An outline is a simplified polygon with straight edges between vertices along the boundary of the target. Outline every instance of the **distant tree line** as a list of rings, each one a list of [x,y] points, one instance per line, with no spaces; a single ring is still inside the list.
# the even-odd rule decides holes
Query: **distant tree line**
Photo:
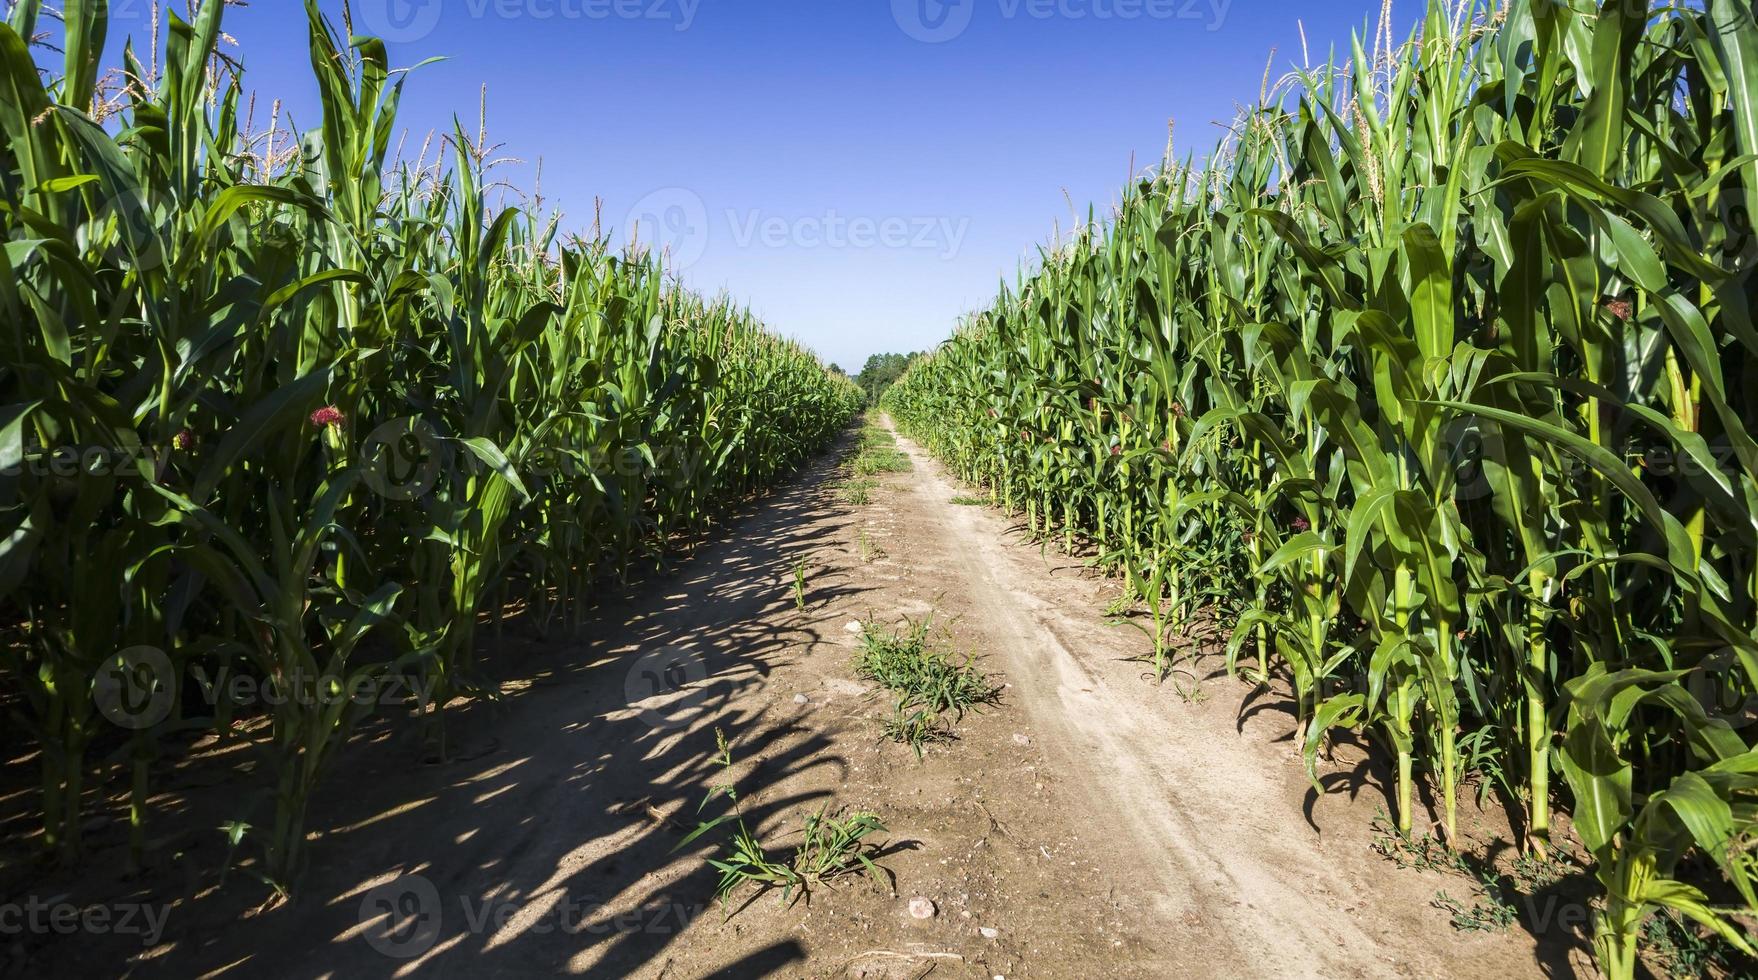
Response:
[[[883,392],[898,380],[908,367],[923,355],[922,351],[906,354],[893,353],[875,354],[870,356],[862,370],[854,379],[857,384],[865,393],[869,405],[876,405]]]

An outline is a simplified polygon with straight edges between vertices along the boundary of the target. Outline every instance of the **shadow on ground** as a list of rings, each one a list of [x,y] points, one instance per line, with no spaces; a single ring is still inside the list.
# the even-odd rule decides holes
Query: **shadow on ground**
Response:
[[[180,769],[152,813],[158,866],[133,882],[114,878],[126,852],[112,834],[103,835],[81,879],[25,881],[26,893],[65,893],[74,905],[140,902],[170,907],[163,943],[130,965],[140,941],[121,935],[32,936],[11,948],[13,965],[39,975],[99,972],[147,977],[238,976],[484,976],[584,972],[595,976],[672,975],[669,957],[689,920],[718,915],[707,839],[673,851],[698,818],[697,806],[726,775],[716,761],[716,728],[733,740],[739,783],[748,792],[807,769],[844,766],[823,735],[797,729],[761,695],[772,670],[821,638],[806,617],[795,616],[787,570],[793,558],[835,535],[847,521],[830,487],[835,459],[827,458],[725,524],[718,536],[672,570],[602,604],[578,638],[536,643],[502,657],[506,696],[499,704],[477,703],[449,712],[450,761],[434,764],[407,721],[378,722],[360,731],[337,760],[311,805],[311,866],[295,901],[258,909],[266,890],[238,874],[216,889],[224,852],[213,815],[237,812],[234,772],[253,769],[248,750]],[[812,798],[764,796],[743,815],[762,840],[786,833],[778,817]],[[781,942],[748,955],[722,975],[760,975],[804,958],[799,943]]]

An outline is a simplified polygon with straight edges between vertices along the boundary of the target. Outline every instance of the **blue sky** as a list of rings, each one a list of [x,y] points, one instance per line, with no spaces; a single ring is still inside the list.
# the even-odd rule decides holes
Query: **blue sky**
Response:
[[[430,128],[446,129],[455,111],[473,132],[486,81],[490,139],[523,161],[498,176],[527,189],[541,157],[544,196],[575,228],[588,228],[599,197],[606,224],[620,234],[644,214],[642,238],[669,246],[684,281],[702,291],[728,290],[770,323],[853,372],[872,352],[923,349],[946,337],[959,315],[985,306],[1002,280],[1078,210],[1112,201],[1131,171],[1158,161],[1173,118],[1180,151],[1207,152],[1237,104],[1256,98],[1272,47],[1278,75],[1301,60],[1300,19],[1316,62],[1379,14],[1379,0],[1297,3],[1266,0],[352,0],[356,32],[386,35],[397,66],[444,55],[410,80],[402,114],[411,154]],[[228,12],[225,30],[239,41],[250,89],[283,99],[296,124],[316,125],[315,102],[299,0],[259,0]],[[116,31],[146,36],[148,0],[111,0]],[[1398,22],[1408,24],[1421,12],[1416,0],[1398,0]],[[340,22],[341,0],[322,0],[323,9]]]

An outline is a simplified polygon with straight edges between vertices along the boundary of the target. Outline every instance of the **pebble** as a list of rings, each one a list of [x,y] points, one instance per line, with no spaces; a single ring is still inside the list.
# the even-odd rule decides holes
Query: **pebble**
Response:
[[[1016,733],[1012,736],[1015,743],[1021,746],[1028,746],[1032,743],[1030,737],[1021,733]]]
[[[805,704],[809,703],[809,699],[803,692],[795,695],[793,699],[796,704]]]
[[[851,620],[844,627],[845,631],[852,634],[857,634],[862,632],[864,628],[860,621],[856,620]]]
[[[911,899],[908,905],[909,912],[912,917],[923,920],[935,917],[937,910],[935,904],[928,898],[918,896]]]
[[[984,938],[992,940],[998,938],[998,929],[991,927],[979,927],[979,932]]]

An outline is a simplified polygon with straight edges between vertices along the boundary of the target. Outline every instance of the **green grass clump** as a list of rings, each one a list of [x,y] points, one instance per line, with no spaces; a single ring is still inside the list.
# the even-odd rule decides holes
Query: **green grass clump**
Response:
[[[895,447],[897,443],[896,436],[891,430],[876,422],[869,415],[864,421],[860,436],[862,449]]]
[[[711,787],[699,810],[723,795],[733,804],[728,813],[699,823],[673,850],[681,849],[721,826],[731,824],[731,835],[717,856],[708,861],[720,873],[715,896],[726,909],[734,892],[747,883],[759,886],[758,894],[779,887],[784,905],[809,895],[815,886],[846,876],[865,874],[875,880],[894,882],[894,876],[875,863],[880,848],[866,839],[887,830],[876,815],[867,812],[830,816],[828,804],[805,817],[801,843],[787,854],[773,857],[744,821],[737,788],[731,781]],[[733,763],[731,749],[723,732],[717,729],[718,764],[729,771]]]
[[[882,474],[908,472],[913,466],[908,455],[896,448],[896,437],[888,430],[869,419],[859,433],[857,446],[841,465],[844,477],[838,486],[838,493],[843,502],[852,506],[863,506],[872,501],[872,493],[880,484],[876,477]]]
[[[884,473],[895,473],[908,472],[913,466],[907,454],[898,449],[896,436],[888,429],[874,422],[870,416],[862,427],[859,437],[859,445],[854,457],[848,466],[858,476],[868,477]]]
[[[853,465],[854,472],[862,476],[870,476],[883,473],[896,473],[907,472],[913,467],[907,455],[896,449],[875,448],[862,451],[856,458]]]
[[[792,593],[797,610],[805,611],[807,603],[806,597],[807,575],[810,565],[810,559],[802,557],[795,560],[792,571]]]
[[[864,529],[859,535],[857,544],[859,554],[863,562],[870,563],[880,558],[886,557],[886,552]]]
[[[1652,965],[1660,967],[1664,974],[1677,980],[1710,980],[1714,978],[1758,976],[1758,963],[1732,946],[1724,939],[1677,912],[1664,910],[1649,917],[1643,924],[1643,944]]]
[[[910,745],[920,757],[926,744],[954,740],[953,726],[967,711],[999,701],[1000,689],[971,665],[969,658],[959,662],[929,644],[930,622],[924,621],[897,630],[868,623],[862,635],[862,645],[854,664],[859,677],[876,682],[895,693],[893,716],[886,722],[885,737]]]
[[[849,478],[838,485],[838,494],[844,503],[854,506],[862,506],[871,502],[872,490],[876,488],[878,482],[870,478]]]

